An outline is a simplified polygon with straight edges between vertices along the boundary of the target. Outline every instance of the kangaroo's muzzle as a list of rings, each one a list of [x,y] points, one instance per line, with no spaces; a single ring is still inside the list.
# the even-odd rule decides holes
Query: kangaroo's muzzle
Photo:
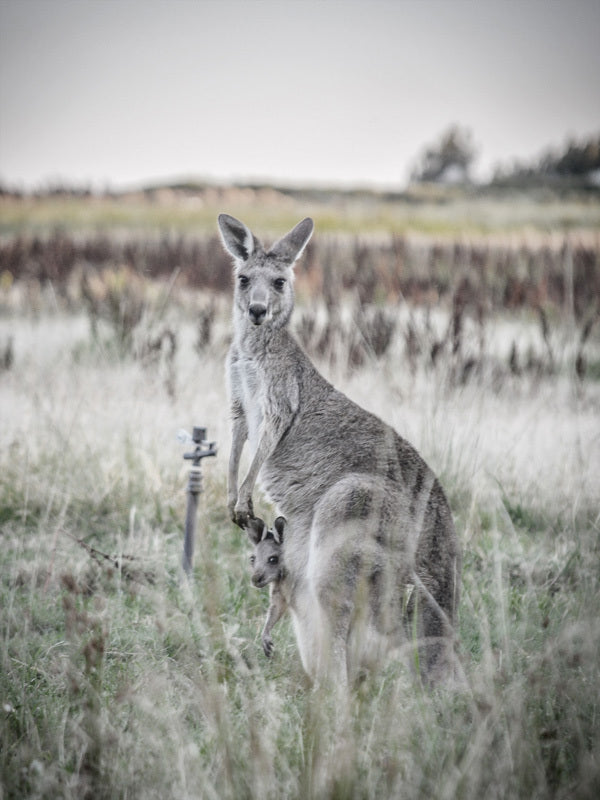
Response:
[[[267,306],[261,303],[251,303],[248,309],[250,319],[254,325],[261,325],[264,321],[266,317],[267,313]]]
[[[266,578],[264,573],[254,573],[251,579],[254,586],[258,588],[263,588],[267,583]]]

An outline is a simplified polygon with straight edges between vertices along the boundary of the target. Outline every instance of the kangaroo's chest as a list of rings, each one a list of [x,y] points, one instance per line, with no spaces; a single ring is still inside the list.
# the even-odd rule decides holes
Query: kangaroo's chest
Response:
[[[248,437],[252,455],[256,450],[258,444],[261,424],[264,416],[264,384],[255,362],[251,359],[242,357],[237,363],[239,390],[248,428]]]

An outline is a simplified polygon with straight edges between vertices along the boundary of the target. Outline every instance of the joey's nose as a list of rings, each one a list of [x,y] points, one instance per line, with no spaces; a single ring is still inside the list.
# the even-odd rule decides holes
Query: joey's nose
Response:
[[[249,315],[252,322],[256,325],[260,325],[264,320],[266,316],[267,312],[267,308],[264,304],[260,303],[252,303],[249,307]]]
[[[264,584],[265,578],[264,573],[254,573],[252,576],[252,582],[255,586],[261,588]]]

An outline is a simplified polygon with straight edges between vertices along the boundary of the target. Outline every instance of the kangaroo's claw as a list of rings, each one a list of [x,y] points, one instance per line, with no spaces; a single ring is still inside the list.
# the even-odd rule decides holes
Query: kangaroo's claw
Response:
[[[264,652],[266,657],[269,658],[272,656],[274,648],[273,642],[271,637],[263,637],[262,643]]]

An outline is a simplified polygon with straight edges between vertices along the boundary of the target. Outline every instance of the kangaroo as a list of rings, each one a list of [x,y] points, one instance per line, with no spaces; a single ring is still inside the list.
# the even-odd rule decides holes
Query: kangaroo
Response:
[[[267,657],[271,657],[274,647],[270,632],[286,611],[290,601],[289,588],[287,584],[287,571],[284,564],[282,543],[285,524],[285,518],[280,516],[275,519],[272,530],[268,528],[262,519],[258,518],[250,519],[246,530],[254,548],[250,561],[252,568],[252,583],[258,588],[263,588],[269,584],[270,596],[270,602],[265,623],[262,631],[261,638],[264,652]]]
[[[314,222],[307,217],[267,250],[243,223],[224,213],[217,221],[223,244],[234,260],[233,338],[226,362],[232,417],[232,443],[228,472],[228,507],[233,521],[244,529],[254,517],[252,495],[257,479],[288,522],[285,545],[288,580],[294,602],[289,606],[303,667],[310,676],[349,682],[364,659],[377,660],[400,642],[406,619],[416,613],[419,669],[425,680],[436,681],[447,675],[452,662],[453,628],[459,594],[461,555],[449,505],[439,481],[412,445],[385,423],[350,400],[321,375],[287,329],[294,305],[293,268],[313,233]],[[250,442],[250,466],[240,486],[237,481],[244,442]],[[405,603],[407,586],[414,586],[408,610]]]

